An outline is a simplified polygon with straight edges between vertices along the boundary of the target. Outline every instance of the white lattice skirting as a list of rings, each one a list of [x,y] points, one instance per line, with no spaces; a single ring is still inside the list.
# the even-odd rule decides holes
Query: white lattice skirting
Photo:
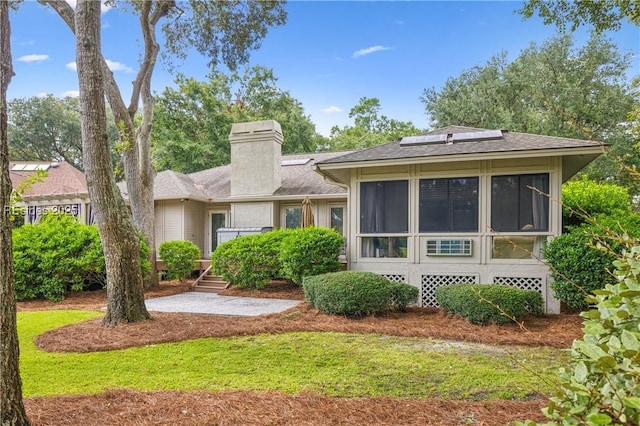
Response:
[[[436,289],[441,286],[464,283],[478,284],[478,275],[422,275],[420,300],[422,306],[439,307],[435,295]],[[506,285],[525,290],[534,290],[539,292],[544,295],[544,283],[543,278],[537,277],[519,277],[497,276],[493,280],[494,284]]]

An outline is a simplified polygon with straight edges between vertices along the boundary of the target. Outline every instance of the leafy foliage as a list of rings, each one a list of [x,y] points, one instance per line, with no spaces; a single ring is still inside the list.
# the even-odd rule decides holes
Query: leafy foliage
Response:
[[[541,315],[543,311],[543,301],[541,296],[538,292],[531,290],[524,290],[509,286],[490,284],[454,284],[452,285],[438,287],[435,292],[436,298],[441,308],[451,315],[460,315],[472,323],[485,325],[490,323],[501,324],[511,323],[514,319],[520,321],[528,309],[534,314]]]
[[[342,267],[338,258],[344,243],[342,235],[332,229],[320,227],[292,229],[282,243],[280,250],[280,255],[284,276],[298,284],[302,284],[303,277],[337,271]]]
[[[608,30],[617,30],[621,28],[622,22],[626,19],[635,24],[640,26],[640,3],[630,0],[617,0],[599,1],[581,0],[577,1],[567,0],[526,0],[524,7],[518,12],[527,18],[531,18],[536,12],[542,17],[545,24],[554,24],[562,31],[566,30],[566,25],[570,22],[572,31],[583,25],[592,25],[596,32],[602,32]]]
[[[158,170],[170,169],[184,173],[190,173],[229,163],[230,158],[230,147],[228,137],[233,123],[272,119],[280,123],[285,139],[283,153],[314,152],[322,137],[316,134],[315,127],[299,101],[277,86],[277,79],[270,69],[257,66],[248,70],[242,75],[235,73],[230,75],[214,72],[209,75],[208,81],[202,82],[180,75],[176,79],[177,89],[167,88],[157,97],[152,134],[152,158]]]
[[[624,187],[617,185],[605,183],[600,183],[587,179],[585,175],[582,179],[565,183],[562,188],[563,220],[563,225],[565,228],[582,224],[587,220],[583,217],[594,217],[600,215],[612,216],[627,215],[631,212],[632,206],[628,190]]]
[[[196,265],[195,261],[200,258],[200,249],[193,243],[189,241],[176,240],[172,241],[166,241],[160,244],[158,253],[167,268],[167,272],[169,279],[178,279],[183,282],[193,271]]]
[[[571,352],[572,369],[561,369],[562,385],[543,412],[551,421],[545,425],[635,425],[640,424],[640,310],[640,245],[622,253],[621,257],[613,263],[615,268],[615,284],[607,284],[602,290],[597,290],[588,298],[593,308],[580,314],[585,319],[582,339],[574,341]],[[536,425],[532,421],[519,424],[529,426]]]
[[[630,55],[620,53],[617,47],[603,36],[594,35],[582,48],[576,48],[570,35],[552,38],[541,45],[532,44],[513,61],[508,62],[506,51],[494,56],[485,64],[465,71],[458,76],[449,78],[441,88],[425,89],[421,98],[434,126],[458,125],[494,129],[506,129],[519,132],[602,141],[611,144],[610,148],[586,169],[585,173],[600,181],[609,181],[628,186],[632,181],[629,172],[623,166],[640,166],[640,155],[634,147],[635,140],[628,130],[628,115],[637,99],[633,92],[627,75],[631,62]],[[632,194],[640,193],[640,187],[634,184]]]
[[[383,276],[371,272],[359,271],[342,271],[313,276],[306,276],[303,281],[303,288],[306,300],[321,311],[328,314],[358,317],[381,313],[392,309],[405,307],[408,303],[416,302],[418,294],[417,288],[405,284],[393,283]]]
[[[589,222],[573,228],[566,233],[555,238],[544,247],[543,251],[545,260],[551,267],[550,273],[553,279],[551,284],[555,297],[574,309],[585,309],[588,305],[585,297],[593,291],[613,283],[615,279],[609,272],[609,268],[618,253],[622,252],[622,246],[613,236],[617,234],[627,233],[633,237],[640,237],[640,215],[631,212],[624,214],[619,214],[615,216],[600,216]],[[599,242],[609,247],[610,251],[597,250],[594,246]]]
[[[42,217],[40,222],[32,225],[28,224],[14,230],[13,237],[13,253],[15,269],[15,283],[16,295],[19,300],[38,298],[45,298],[51,300],[61,300],[67,291],[81,291],[89,286],[106,284],[105,265],[100,238],[96,227],[78,223],[72,216],[63,214],[47,214]]]
[[[343,150],[360,149],[378,145],[390,142],[404,136],[420,134],[424,131],[419,129],[411,122],[405,122],[391,119],[384,115],[380,115],[381,106],[379,100],[380,99],[363,97],[359,101],[359,103],[350,110],[349,115],[354,121],[353,126],[345,126],[341,128],[334,126],[331,130],[331,132],[326,149],[331,150]]]
[[[211,262],[214,271],[222,276],[224,280],[239,287],[260,289],[265,287],[271,279],[279,277],[282,266],[279,255],[282,241],[290,231],[282,230],[274,230],[267,233],[243,236],[220,244],[211,255]]]

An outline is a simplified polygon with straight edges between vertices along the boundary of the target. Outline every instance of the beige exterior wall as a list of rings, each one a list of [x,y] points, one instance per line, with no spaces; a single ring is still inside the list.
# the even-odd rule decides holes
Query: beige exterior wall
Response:
[[[548,313],[558,313],[560,308],[559,302],[553,298],[549,285],[548,267],[536,259],[492,259],[493,238],[499,235],[490,230],[491,210],[491,175],[548,173],[551,200],[560,200],[562,179],[561,158],[534,158],[529,159],[489,160],[376,167],[352,170],[349,201],[352,210],[349,215],[349,247],[348,257],[350,269],[371,271],[385,275],[394,280],[411,284],[421,289],[421,305],[429,305],[434,303],[433,292],[435,287],[456,282],[500,283],[514,285],[521,288],[538,290],[542,293]],[[419,180],[423,178],[475,177],[479,177],[479,232],[461,233],[419,233]],[[409,232],[404,234],[360,234],[360,182],[407,180],[409,187]],[[393,236],[407,237],[407,258],[381,258],[363,257],[361,250],[363,236]],[[472,254],[468,256],[427,255],[426,248],[427,239],[467,239],[472,241]],[[561,209],[557,202],[550,201],[549,231],[538,233],[544,240],[561,233]],[[533,235],[526,232],[511,232],[508,237],[516,240],[520,237]]]
[[[275,220],[275,202],[269,201],[259,202],[235,203],[231,204],[231,217],[230,226],[233,227],[268,227],[266,226],[276,227]]]

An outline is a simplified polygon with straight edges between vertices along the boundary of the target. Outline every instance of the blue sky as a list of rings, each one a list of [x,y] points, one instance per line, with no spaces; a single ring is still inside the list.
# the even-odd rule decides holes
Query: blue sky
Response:
[[[539,18],[525,20],[515,12],[522,4],[515,1],[442,1],[357,1],[347,2],[325,1],[292,1],[287,6],[288,20],[285,26],[271,29],[260,49],[252,53],[250,65],[262,65],[273,69],[280,88],[288,91],[300,101],[320,133],[328,135],[331,126],[349,124],[348,112],[363,97],[379,98],[383,114],[398,120],[411,121],[420,128],[427,128],[429,123],[419,98],[425,88],[441,87],[448,77],[455,77],[465,70],[484,63],[492,56],[504,50],[512,60],[532,42],[542,43],[557,33],[555,27],[543,25]],[[57,15],[33,1],[27,1],[12,16],[12,45],[15,75],[9,87],[8,98],[28,97],[48,93],[60,97],[77,93],[77,77],[74,67],[75,44],[72,35]],[[128,14],[113,9],[104,11],[102,18],[103,54],[109,61],[127,102],[141,52],[137,22]],[[607,34],[622,50],[634,55],[631,76],[640,74],[640,29],[626,24],[621,31]],[[186,61],[178,63],[178,70],[188,76],[204,80],[208,72],[205,59],[193,53]],[[153,88],[156,92],[173,83],[173,76],[159,63],[154,73]],[[588,36],[585,28],[575,34],[577,44],[582,45]]]

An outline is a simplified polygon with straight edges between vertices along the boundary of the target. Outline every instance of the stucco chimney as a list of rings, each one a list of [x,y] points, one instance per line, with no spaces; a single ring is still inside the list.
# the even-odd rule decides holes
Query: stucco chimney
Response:
[[[273,120],[259,121],[233,124],[230,135],[231,153],[231,196],[256,196],[273,194],[281,185],[280,171],[281,167],[281,148],[283,137],[280,124]]]

